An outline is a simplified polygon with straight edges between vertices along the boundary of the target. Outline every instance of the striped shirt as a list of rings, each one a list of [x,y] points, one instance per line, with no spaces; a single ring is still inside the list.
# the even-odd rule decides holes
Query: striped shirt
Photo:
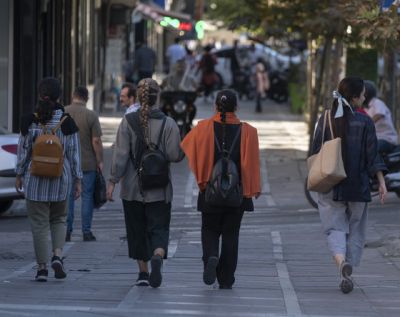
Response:
[[[56,131],[56,133],[64,147],[64,163],[62,176],[58,178],[47,178],[34,176],[30,174],[30,170],[32,150],[33,143],[37,136],[43,134],[42,128],[36,124],[32,123],[27,134],[23,137],[22,133],[19,138],[17,157],[16,173],[23,176],[23,183],[25,198],[34,201],[50,202],[66,200],[69,192],[72,186],[73,180],[82,178],[80,158],[80,144],[78,132],[70,135],[63,135],[61,128]],[[53,128],[59,123],[63,113],[62,110],[54,110],[52,119],[46,125],[47,128]]]

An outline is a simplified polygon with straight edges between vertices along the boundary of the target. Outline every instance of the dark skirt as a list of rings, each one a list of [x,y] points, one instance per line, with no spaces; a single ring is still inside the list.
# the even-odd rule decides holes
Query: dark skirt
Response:
[[[129,257],[136,260],[149,261],[151,258],[155,249],[160,248],[165,249],[165,259],[167,258],[169,235],[169,230],[171,215],[171,203],[166,203],[163,201],[148,203],[144,203],[136,201],[132,201],[122,200],[123,204],[126,228],[129,254]]]

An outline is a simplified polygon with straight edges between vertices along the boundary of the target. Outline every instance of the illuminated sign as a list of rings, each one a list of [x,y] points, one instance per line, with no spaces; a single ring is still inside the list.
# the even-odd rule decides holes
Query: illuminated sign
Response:
[[[191,22],[181,22],[180,20],[169,17],[165,17],[159,22],[161,26],[166,27],[171,27],[181,31],[188,32],[192,31],[193,29],[193,23]],[[204,38],[204,21],[199,21],[195,24],[194,28],[196,32],[198,40]]]

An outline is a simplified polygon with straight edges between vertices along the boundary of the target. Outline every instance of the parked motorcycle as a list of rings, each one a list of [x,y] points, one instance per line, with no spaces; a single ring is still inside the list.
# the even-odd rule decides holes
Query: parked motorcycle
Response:
[[[197,97],[197,92],[179,91],[163,91],[160,96],[162,107],[162,111],[167,115],[173,118],[176,122],[179,128],[181,137],[182,138],[191,130],[192,122],[196,114],[197,109],[194,103]]]
[[[289,94],[288,86],[287,73],[278,71],[274,71],[269,74],[270,83],[270,87],[268,93],[268,97],[273,100],[280,103],[282,102],[286,102],[288,100]]]
[[[251,77],[251,69],[249,68],[242,68],[242,69],[235,72],[233,80],[233,87],[237,92],[240,100],[244,95],[249,100],[250,100],[254,99],[255,95],[255,89],[252,78]]]
[[[400,199],[400,145],[391,153],[382,155],[384,161],[387,167],[389,172],[385,176],[385,181],[388,192],[395,192]],[[318,197],[316,192],[312,192],[307,189],[307,177],[304,184],[305,195],[308,201],[314,208],[318,208]],[[374,178],[370,180],[370,190],[373,196],[377,195],[379,188],[378,179]]]

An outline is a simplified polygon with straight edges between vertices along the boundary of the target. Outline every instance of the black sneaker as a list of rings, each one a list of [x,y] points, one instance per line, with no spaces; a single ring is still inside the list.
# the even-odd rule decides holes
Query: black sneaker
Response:
[[[96,241],[96,237],[94,236],[92,232],[88,232],[90,233],[83,233],[83,241]]]
[[[70,242],[71,240],[71,232],[66,232],[65,242]]]
[[[219,289],[232,289],[232,286],[230,285],[225,285],[221,284],[220,286],[219,284]]]
[[[39,282],[46,282],[47,280],[48,274],[48,270],[46,269],[40,269],[42,270],[38,270],[36,276],[35,275],[35,280]]]
[[[51,266],[55,273],[55,275],[54,275],[56,279],[64,279],[67,275],[64,269],[63,262],[63,261],[60,257],[56,256],[53,256],[51,262]]]
[[[352,271],[352,267],[349,263],[345,261],[341,263],[340,268],[341,281],[339,286],[341,290],[344,294],[348,294],[352,291],[354,287],[353,282],[351,278]]]
[[[151,272],[149,278],[149,283],[151,287],[156,288],[160,286],[162,281],[162,277],[161,270],[163,262],[162,256],[158,255],[153,255],[151,259]]]
[[[203,280],[206,285],[211,285],[215,283],[216,277],[216,270],[218,263],[218,257],[214,256],[210,256],[208,260],[205,268],[203,274]]]
[[[137,286],[149,286],[149,273],[147,272],[139,272],[138,277],[135,284]]]
[[[340,274],[342,278],[347,278],[351,276],[352,272],[352,266],[347,262],[343,261],[340,266]]]
[[[353,289],[354,287],[353,282],[351,278],[343,278],[339,286],[341,290],[344,294],[346,294],[350,293]]]

